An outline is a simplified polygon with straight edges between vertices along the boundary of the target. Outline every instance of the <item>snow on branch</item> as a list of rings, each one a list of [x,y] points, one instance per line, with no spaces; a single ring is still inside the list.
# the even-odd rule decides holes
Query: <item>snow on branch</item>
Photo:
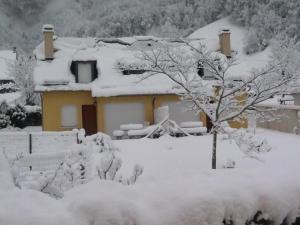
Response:
[[[258,69],[253,68],[251,72],[237,76],[233,69],[237,64],[237,58],[228,58],[224,55],[218,52],[208,51],[205,45],[201,43],[197,46],[193,43],[183,41],[182,46],[165,44],[147,51],[142,50],[138,58],[148,65],[149,73],[142,79],[146,79],[156,74],[163,74],[180,87],[182,91],[181,95],[182,99],[193,103],[193,109],[196,113],[203,112],[208,116],[212,124],[213,142],[212,168],[216,168],[216,157],[217,135],[222,129],[222,123],[236,120],[241,122],[246,119],[248,111],[256,111],[258,104],[271,98],[276,95],[283,94],[289,91],[291,86],[296,84],[299,79],[300,63],[296,60],[300,55],[300,51],[295,48],[295,43],[289,43],[285,45],[278,45],[278,49],[274,49],[270,62],[264,68]],[[201,69],[201,74],[198,70]]]

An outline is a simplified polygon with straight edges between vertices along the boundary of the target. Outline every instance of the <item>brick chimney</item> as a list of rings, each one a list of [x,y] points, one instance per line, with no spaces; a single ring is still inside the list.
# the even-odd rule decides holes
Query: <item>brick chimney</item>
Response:
[[[219,34],[219,41],[221,54],[222,52],[226,57],[230,58],[231,56],[231,42],[230,37],[231,33],[229,29],[223,29]]]
[[[45,60],[52,60],[54,57],[54,49],[53,42],[54,30],[54,26],[50,24],[45,24],[42,29],[43,33],[44,41],[44,52]]]

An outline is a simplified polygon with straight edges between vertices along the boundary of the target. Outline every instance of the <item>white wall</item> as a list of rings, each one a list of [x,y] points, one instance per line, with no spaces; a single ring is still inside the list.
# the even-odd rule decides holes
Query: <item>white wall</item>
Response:
[[[199,121],[200,119],[200,115],[198,114],[196,115],[194,111],[187,111],[190,110],[190,105],[187,105],[187,102],[181,102],[183,101],[175,102],[169,101],[171,102],[165,102],[161,105],[164,106],[168,106],[169,108],[170,119],[173,120],[178,123],[190,121]]]
[[[113,131],[115,130],[119,130],[120,129],[120,125],[124,124],[128,124],[137,123],[143,124],[145,120],[144,105],[143,103],[108,103],[104,105],[105,127],[105,133],[112,136]]]

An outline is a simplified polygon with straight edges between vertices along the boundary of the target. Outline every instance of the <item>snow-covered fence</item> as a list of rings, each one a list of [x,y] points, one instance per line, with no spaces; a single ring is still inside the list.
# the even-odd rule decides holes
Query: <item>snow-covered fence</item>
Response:
[[[77,132],[69,131],[64,131],[62,132],[33,132],[31,133],[32,153],[52,152],[65,151],[70,150],[71,146],[77,143]]]
[[[44,185],[50,185],[56,190],[61,193],[78,184],[86,183],[91,177],[91,153],[85,146],[73,146],[73,150],[69,151],[52,152],[44,153],[38,153],[28,154],[15,161],[13,168],[15,182],[18,186],[22,187],[34,189],[42,191]]]
[[[14,157],[19,154],[26,154],[30,153],[30,138],[29,133],[23,132],[0,132],[0,151],[5,153],[8,158]]]
[[[0,132],[0,151],[5,153],[8,158],[13,158],[17,155],[21,154],[41,153],[48,152],[57,152],[66,151],[70,150],[75,143],[76,145],[78,140],[77,132],[69,131],[65,131],[63,132],[34,132],[30,133],[24,132]]]

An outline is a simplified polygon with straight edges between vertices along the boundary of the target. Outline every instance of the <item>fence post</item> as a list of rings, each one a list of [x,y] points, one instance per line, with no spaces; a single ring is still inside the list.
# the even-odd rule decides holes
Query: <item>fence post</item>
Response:
[[[32,135],[33,134],[29,133],[29,154],[32,154]],[[31,172],[32,170],[32,166],[30,164],[29,168]]]
[[[29,154],[32,154],[32,135],[33,134],[29,133]]]

